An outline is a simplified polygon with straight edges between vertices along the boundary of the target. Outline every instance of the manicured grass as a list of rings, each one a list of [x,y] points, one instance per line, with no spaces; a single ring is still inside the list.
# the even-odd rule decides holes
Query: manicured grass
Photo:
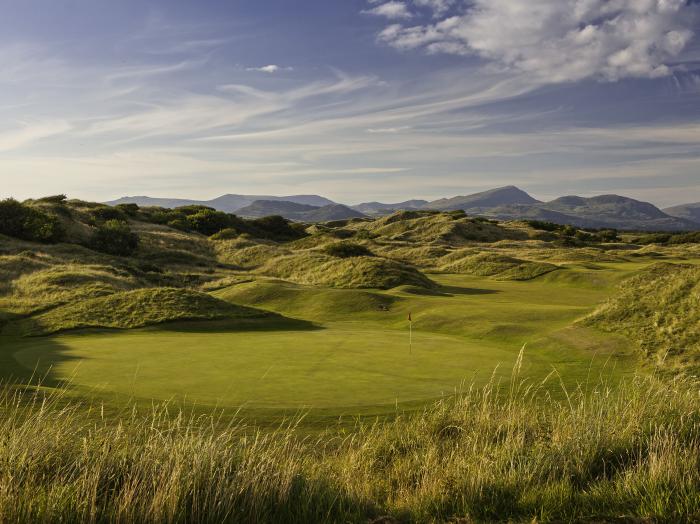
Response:
[[[555,370],[568,385],[584,382],[600,373],[617,375],[629,369],[627,360],[617,358],[628,350],[623,340],[570,324],[590,312],[611,290],[607,280],[616,281],[615,270],[606,270],[605,284],[584,285],[589,272],[566,268],[556,273],[577,272],[578,278],[572,281],[542,278],[527,282],[502,282],[460,275],[432,275],[441,286],[437,291],[405,287],[391,291],[331,290],[274,281],[243,283],[215,292],[217,298],[243,305],[251,305],[309,322],[293,326],[260,324],[254,331],[219,323],[205,323],[138,330],[66,334],[61,336],[15,340],[10,345],[13,358],[26,372],[48,373],[51,380],[69,380],[78,391],[92,395],[116,393],[119,398],[174,399],[224,407],[295,409],[306,407],[347,414],[421,401],[452,394],[465,380],[483,384],[498,367],[497,375],[508,374],[522,345],[527,344],[524,372],[531,379],[541,379]],[[413,346],[409,349],[408,312],[413,316]]]

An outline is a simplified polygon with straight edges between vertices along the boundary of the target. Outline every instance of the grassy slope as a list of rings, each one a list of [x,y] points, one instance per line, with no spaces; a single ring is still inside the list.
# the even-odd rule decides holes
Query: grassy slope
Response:
[[[299,283],[338,288],[363,288],[386,289],[408,284],[428,288],[433,287],[433,283],[419,271],[411,266],[395,261],[377,257],[365,257],[338,258],[315,252],[303,252],[299,254],[272,259],[261,269],[262,273]]]
[[[61,398],[25,395],[21,400],[7,388],[0,393],[1,431],[0,462],[15,466],[0,469],[0,519],[4,522],[388,522],[696,522],[700,516],[700,419],[698,415],[697,381],[680,380],[670,383],[648,378],[628,382],[612,390],[604,384],[590,387],[589,391],[572,391],[561,402],[547,398],[516,378],[505,388],[468,389],[456,398],[388,423],[359,425],[342,439],[333,433],[299,440],[291,429],[259,434],[238,421],[224,431],[217,430],[217,417],[195,419],[164,406],[149,406],[144,413],[129,408],[118,416],[119,424],[101,416],[103,408],[94,407],[95,418],[86,418],[85,407],[65,407]]]
[[[170,288],[151,288],[117,293],[102,297],[84,300],[52,309],[37,316],[20,321],[8,329],[11,335],[44,335],[61,331],[84,328],[106,328],[129,329],[167,322],[188,320],[243,319],[262,317],[265,313],[251,308],[233,305],[199,292]]]
[[[586,319],[586,323],[609,332],[622,332],[631,338],[648,358],[658,365],[669,364],[673,366],[700,368],[700,266],[659,263],[648,268],[621,283],[617,293],[594,313]]]

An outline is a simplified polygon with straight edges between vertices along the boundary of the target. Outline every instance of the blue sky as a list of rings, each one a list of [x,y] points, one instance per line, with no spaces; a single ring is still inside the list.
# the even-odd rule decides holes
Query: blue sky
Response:
[[[541,199],[567,194],[621,193],[663,206],[700,200],[700,33],[697,3],[675,0],[251,0],[212,1],[0,0],[0,196],[31,197],[63,192],[73,197],[100,200],[129,195],[211,198],[224,193],[290,194],[317,193],[346,203],[444,197],[515,183]]]

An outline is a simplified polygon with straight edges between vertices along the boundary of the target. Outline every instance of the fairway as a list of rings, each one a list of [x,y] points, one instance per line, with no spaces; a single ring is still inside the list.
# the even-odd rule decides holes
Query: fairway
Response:
[[[453,393],[464,384],[483,384],[494,376],[507,381],[522,345],[526,345],[523,375],[537,381],[555,371],[566,384],[575,385],[603,373],[612,375],[627,368],[624,359],[610,357],[624,353],[624,342],[572,324],[605,296],[610,283],[618,278],[619,269],[595,273],[570,268],[570,279],[565,273],[528,282],[504,282],[454,275],[432,275],[441,285],[441,292],[424,295],[401,289],[390,292],[321,289],[276,281],[245,283],[216,293],[231,302],[252,305],[307,321],[312,328],[298,329],[268,325],[252,330],[231,329],[222,323],[182,323],[136,330],[84,332],[12,341],[11,360],[21,371],[47,376],[54,381],[69,381],[74,390],[88,396],[186,401],[206,406],[286,409],[319,408],[359,413],[370,408],[425,401]],[[407,315],[410,310],[414,318],[413,342],[410,348]],[[375,308],[376,303],[391,303],[391,311]],[[346,316],[357,320],[337,320]]]

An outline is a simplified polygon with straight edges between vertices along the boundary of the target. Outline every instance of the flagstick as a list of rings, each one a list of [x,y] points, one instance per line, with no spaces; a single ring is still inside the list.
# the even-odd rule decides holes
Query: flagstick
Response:
[[[409,354],[412,354],[412,321],[409,321]]]

